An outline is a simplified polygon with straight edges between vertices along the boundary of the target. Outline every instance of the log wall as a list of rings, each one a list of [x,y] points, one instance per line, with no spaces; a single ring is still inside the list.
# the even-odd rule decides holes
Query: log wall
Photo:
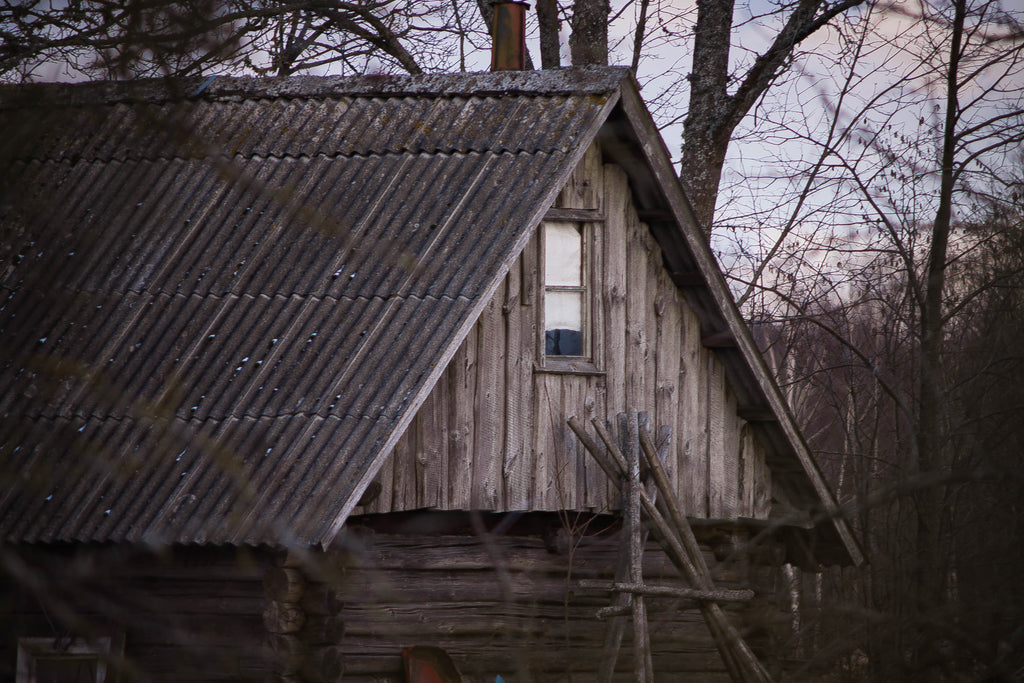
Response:
[[[594,534],[585,527],[574,529],[558,526],[560,536],[491,535],[484,540],[472,534],[424,536],[387,533],[360,536],[361,551],[349,557],[338,592],[346,632],[340,646],[345,667],[344,680],[359,683],[401,681],[401,649],[416,645],[436,646],[447,650],[468,682],[493,682],[498,674],[506,681],[595,681],[609,621],[595,618],[597,611],[612,604],[612,595],[606,590],[582,587],[580,580],[612,580],[621,543],[619,534]],[[691,680],[711,683],[730,680],[695,602],[678,598],[647,598],[655,681]],[[755,598],[751,603],[726,605],[726,613],[766,664],[778,668],[779,633],[789,628],[791,617],[778,607],[779,570],[754,565],[735,556],[722,562],[703,544],[719,588],[755,588]],[[645,550],[644,576],[648,584],[686,586],[657,546],[650,542]],[[632,681],[632,632],[628,616],[627,625],[616,669],[616,681]]]
[[[401,650],[418,644],[446,648],[470,683],[492,683],[499,674],[507,681],[592,681],[602,658],[608,622],[596,619],[597,611],[613,603],[610,591],[581,584],[584,580],[612,582],[622,545],[616,517],[561,513],[493,514],[442,512],[414,512],[351,517],[342,545],[328,552],[308,548],[287,553],[248,548],[178,547],[155,550],[122,546],[6,546],[0,579],[0,681],[14,681],[18,637],[46,637],[62,643],[71,635],[111,638],[115,644],[107,681],[267,682],[271,683],[402,682]],[[761,561],[778,553],[773,540],[760,539],[756,556],[746,554],[752,530],[709,523],[695,528],[717,588],[753,588],[753,601],[725,604],[726,613],[765,664],[781,672],[792,625],[781,570]],[[648,597],[647,604],[656,681],[728,682],[721,659],[694,600]],[[646,584],[689,588],[655,543],[646,544],[643,573]],[[632,635],[628,618],[615,681],[632,681]]]
[[[654,426],[671,425],[674,443],[667,467],[690,517],[767,519],[771,502],[771,479],[762,447],[737,412],[736,400],[726,383],[724,369],[712,350],[702,347],[698,320],[662,265],[661,250],[634,207],[625,173],[616,165],[604,164],[596,145],[589,150],[559,196],[556,207],[597,210],[604,220],[588,223],[587,262],[592,288],[590,317],[595,373],[554,372],[544,368],[539,245],[536,235],[503,282],[380,473],[381,496],[355,514],[430,508],[452,510],[606,510],[615,503],[607,482],[565,424],[568,417],[609,419],[629,408],[651,412]]]
[[[133,546],[4,546],[0,575],[0,681],[15,681],[18,637],[64,638],[72,635],[112,638],[115,651],[107,680],[193,681],[211,683],[229,681],[264,681],[270,671],[262,614],[266,606],[262,578],[270,561],[268,553],[232,548],[177,548],[155,553]]]

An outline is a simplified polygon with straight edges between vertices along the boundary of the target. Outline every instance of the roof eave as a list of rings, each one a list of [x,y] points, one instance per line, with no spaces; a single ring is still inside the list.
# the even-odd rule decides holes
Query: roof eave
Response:
[[[719,353],[738,353],[749,370],[760,407],[768,409],[773,419],[818,497],[826,523],[830,520],[852,564],[858,566],[866,562],[866,556],[816,462],[783,396],[740,313],[673,168],[668,150],[641,98],[635,81],[627,79],[621,87],[620,110],[635,142],[630,150],[619,150],[621,154],[638,154],[644,163],[624,158],[627,173],[632,176],[646,168],[663,204],[652,212],[651,228],[662,247],[667,267],[679,286],[685,288],[701,319],[703,336],[719,335],[729,340],[728,348]],[[701,297],[708,297],[710,306],[700,304]],[[701,296],[694,296],[694,290],[700,290]]]

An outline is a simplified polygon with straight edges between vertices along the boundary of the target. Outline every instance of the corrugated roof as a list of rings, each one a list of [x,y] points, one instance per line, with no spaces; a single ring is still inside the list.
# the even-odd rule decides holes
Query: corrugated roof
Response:
[[[3,537],[25,541],[92,541],[314,543],[328,540],[389,441],[450,355],[585,149],[606,115],[625,71],[606,70],[573,75],[503,74],[415,79],[221,79],[196,99],[177,99],[154,84],[55,86],[7,90],[0,105],[2,188],[0,203],[0,341],[3,345],[0,440],[4,492],[0,496]]]

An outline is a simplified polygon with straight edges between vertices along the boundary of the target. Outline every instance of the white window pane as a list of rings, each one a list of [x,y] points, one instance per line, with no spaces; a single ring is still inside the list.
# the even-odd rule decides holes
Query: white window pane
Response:
[[[545,354],[551,356],[580,356],[584,355],[582,333],[583,301],[583,293],[576,291],[549,291],[545,292]]]
[[[545,326],[546,330],[559,329],[582,330],[582,319],[583,305],[582,292],[572,291],[547,291],[545,295]]]
[[[582,235],[578,226],[571,223],[544,223],[545,259],[545,284],[549,286],[582,286]]]

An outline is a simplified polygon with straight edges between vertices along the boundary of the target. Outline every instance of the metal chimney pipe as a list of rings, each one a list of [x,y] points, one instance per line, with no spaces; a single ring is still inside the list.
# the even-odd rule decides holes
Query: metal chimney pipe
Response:
[[[493,2],[492,41],[492,58],[491,71],[516,70],[525,70],[525,27],[526,11],[530,7],[528,3],[516,0],[498,0]]]

